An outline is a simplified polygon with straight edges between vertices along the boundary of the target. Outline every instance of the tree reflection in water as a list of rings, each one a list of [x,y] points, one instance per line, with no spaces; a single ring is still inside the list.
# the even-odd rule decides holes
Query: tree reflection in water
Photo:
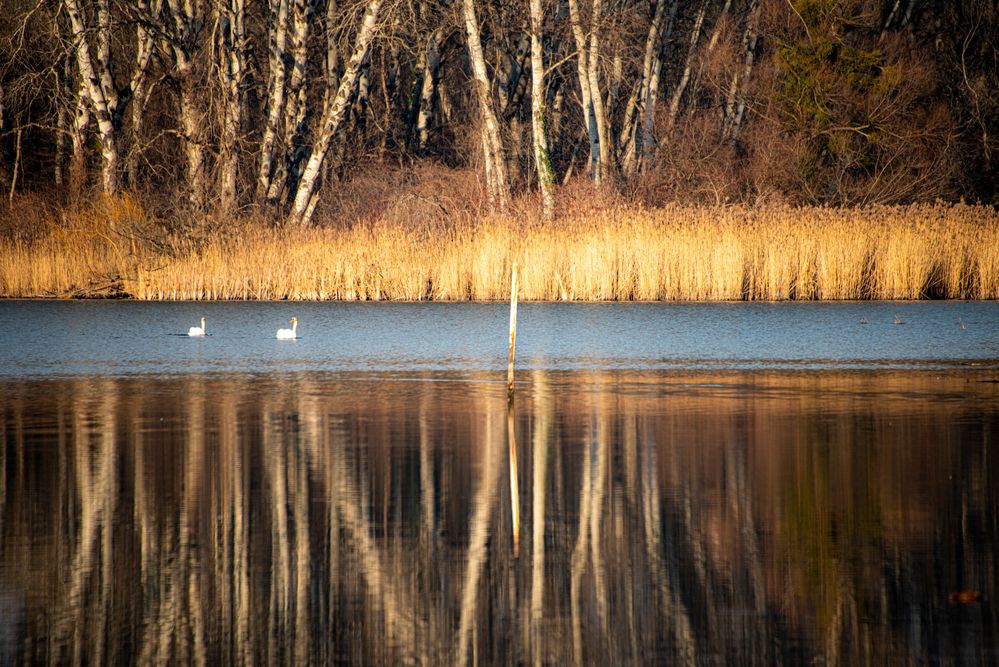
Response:
[[[444,374],[415,377],[330,375],[25,381],[0,383],[0,521],[0,614],[8,621],[0,639],[0,662],[191,664],[607,664],[819,661],[834,664],[996,660],[999,638],[991,606],[996,592],[997,464],[992,449],[999,426],[998,386],[973,373],[740,373],[700,375],[629,372],[533,373],[518,390],[514,413],[508,416],[504,385],[487,376]],[[966,605],[948,594],[961,589],[983,594]]]

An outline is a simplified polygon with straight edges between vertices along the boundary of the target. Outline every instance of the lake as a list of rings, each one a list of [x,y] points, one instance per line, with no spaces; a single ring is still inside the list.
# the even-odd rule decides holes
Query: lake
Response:
[[[999,658],[999,630],[994,613],[999,549],[999,304],[988,302],[765,304],[521,304],[515,400],[505,398],[507,307],[498,304],[175,303],[1,301],[0,322],[0,663],[350,664],[994,664]],[[277,342],[273,332],[296,315],[301,339]],[[206,316],[209,336],[199,340],[181,334]]]

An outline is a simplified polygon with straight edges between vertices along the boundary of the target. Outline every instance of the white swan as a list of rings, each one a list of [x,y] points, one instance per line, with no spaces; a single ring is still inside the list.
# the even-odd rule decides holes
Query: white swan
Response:
[[[284,328],[277,331],[276,336],[277,339],[297,339],[297,317],[292,317],[290,321],[292,325],[291,329]]]
[[[206,335],[206,320],[203,316],[200,321],[201,321],[201,327],[190,327],[187,335],[192,337],[197,336],[202,336],[202,337]]]

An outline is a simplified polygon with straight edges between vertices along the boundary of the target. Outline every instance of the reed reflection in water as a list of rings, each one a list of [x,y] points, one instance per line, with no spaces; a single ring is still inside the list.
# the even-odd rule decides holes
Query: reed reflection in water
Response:
[[[806,662],[841,664],[955,661],[995,662],[999,638],[994,616],[999,496],[994,448],[999,426],[999,385],[973,373],[766,373],[692,374],[538,371],[525,376],[509,413],[502,379],[464,373],[408,377],[332,374],[5,382],[0,385],[0,619],[0,663],[287,664],[675,664]],[[951,603],[951,591],[980,592],[983,602]]]

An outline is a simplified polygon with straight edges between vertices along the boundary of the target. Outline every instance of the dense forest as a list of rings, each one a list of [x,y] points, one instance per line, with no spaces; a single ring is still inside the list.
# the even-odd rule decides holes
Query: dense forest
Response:
[[[579,193],[583,183],[653,206],[670,201],[855,205],[942,200],[999,203],[999,6],[992,0],[428,0],[1,0],[0,6],[0,182],[11,202],[22,192],[43,193],[45,202],[74,201],[93,193],[134,193],[150,209],[191,218],[252,214],[307,225],[327,219],[313,214],[343,203],[344,186],[359,179],[403,189],[418,175],[434,172],[438,188],[476,186],[492,207],[505,207],[512,196],[538,193],[548,215],[557,210],[561,192]]]

